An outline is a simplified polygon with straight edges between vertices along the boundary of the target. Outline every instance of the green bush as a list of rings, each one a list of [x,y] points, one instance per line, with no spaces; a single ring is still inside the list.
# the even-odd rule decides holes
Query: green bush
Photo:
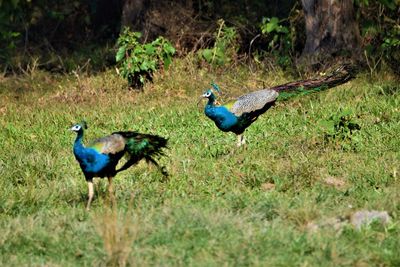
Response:
[[[119,37],[117,43],[119,48],[116,54],[116,61],[118,64],[118,72],[123,78],[127,79],[130,86],[143,86],[146,80],[151,80],[153,72],[162,67],[166,69],[168,68],[172,61],[172,57],[175,53],[175,49],[169,41],[162,37],[159,37],[150,43],[142,44],[138,41],[142,35],[140,32],[132,32],[126,27],[123,32]]]
[[[362,127],[355,121],[354,116],[351,110],[343,110],[333,115],[326,120],[322,120],[320,123],[323,129],[324,133],[324,137],[327,142],[339,145],[342,149],[347,150],[357,150],[360,142],[359,137],[357,133]]]
[[[238,36],[237,32],[235,28],[226,26],[225,21],[221,19],[218,22],[218,30],[214,34],[215,40],[213,48],[203,49],[199,50],[199,57],[206,62],[211,65],[216,66],[222,66],[232,61],[237,55],[238,47]]]
[[[400,76],[400,68],[398,68],[398,63],[400,60],[400,18],[398,14],[400,7],[400,2],[393,0],[381,0],[377,1],[359,0],[355,2],[358,6],[358,15],[360,23],[360,28],[364,46],[364,55],[371,74],[375,73],[380,67],[382,62],[384,62],[396,73]]]
[[[266,51],[276,57],[278,64],[283,67],[288,67],[292,64],[291,56],[293,48],[293,35],[289,27],[283,25],[281,21],[276,17],[270,18],[263,18],[260,27],[263,37],[267,38],[268,47],[267,47]]]

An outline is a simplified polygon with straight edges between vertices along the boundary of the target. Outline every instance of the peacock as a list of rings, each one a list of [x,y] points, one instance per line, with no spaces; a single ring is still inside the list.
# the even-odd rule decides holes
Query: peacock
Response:
[[[204,110],[206,116],[214,121],[215,125],[222,131],[235,133],[238,137],[237,146],[245,145],[244,131],[264,113],[274,105],[277,100],[285,100],[297,96],[310,94],[310,93],[324,90],[346,82],[353,78],[353,69],[346,64],[325,77],[293,82],[267,89],[258,90],[241,96],[235,100],[224,105],[217,104],[217,98],[213,91],[220,93],[220,89],[216,84],[212,83],[213,89],[207,89],[201,97],[209,99]]]
[[[167,139],[156,135],[144,134],[131,131],[123,131],[115,132],[110,135],[95,140],[85,147],[82,142],[84,132],[87,128],[87,124],[83,121],[72,126],[70,130],[76,132],[77,136],[73,146],[73,152],[77,161],[78,161],[83,172],[88,185],[88,200],[86,209],[89,210],[94,195],[93,182],[93,177],[108,178],[108,191],[112,196],[112,180],[115,175],[120,172],[127,169],[141,160],[144,159],[148,162],[152,163],[159,168],[164,176],[169,176],[164,167],[160,167],[156,160],[152,157],[164,155],[163,149],[167,147]],[[117,169],[117,165],[124,156],[128,157],[126,161],[121,167]]]

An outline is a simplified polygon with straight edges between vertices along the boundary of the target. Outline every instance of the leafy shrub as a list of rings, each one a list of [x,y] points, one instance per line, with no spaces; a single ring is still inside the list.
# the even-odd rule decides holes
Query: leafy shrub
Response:
[[[266,51],[270,53],[277,58],[277,62],[280,66],[284,67],[288,67],[292,64],[291,55],[293,48],[293,34],[289,27],[283,25],[281,21],[276,17],[270,18],[263,18],[260,27],[262,35],[267,39],[268,46]]]
[[[225,21],[221,19],[218,22],[219,28],[218,26],[218,31],[214,33],[215,41],[213,48],[201,49],[199,52],[199,57],[203,60],[205,60],[208,64],[216,66],[222,66],[230,62],[234,58],[236,57],[238,49],[238,42],[237,44],[238,36],[237,32],[234,27],[230,27],[226,26]]]
[[[130,86],[143,86],[146,80],[151,79],[152,73],[161,67],[168,68],[172,61],[172,57],[175,53],[175,49],[169,41],[162,37],[159,37],[150,43],[142,44],[138,41],[142,35],[140,32],[132,32],[126,27],[123,32],[119,37],[117,43],[119,48],[116,54],[116,61],[118,64],[118,72],[123,78],[127,79]]]
[[[358,11],[360,19],[361,32],[364,46],[364,53],[367,64],[372,74],[379,68],[383,61],[393,69],[400,76],[400,68],[398,68],[398,63],[400,60],[400,18],[398,14],[400,7],[400,2],[393,0],[381,0],[377,1],[359,0],[355,3],[359,6]]]
[[[324,137],[327,142],[337,144],[344,150],[357,150],[360,142],[360,139],[356,132],[361,129],[360,125],[354,120],[354,116],[351,110],[343,110],[336,114],[331,116],[326,120],[321,121],[320,124],[322,126],[324,133]]]

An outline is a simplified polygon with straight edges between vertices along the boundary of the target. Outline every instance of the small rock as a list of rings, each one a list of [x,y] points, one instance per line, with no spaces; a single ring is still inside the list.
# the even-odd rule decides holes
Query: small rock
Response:
[[[351,224],[357,229],[361,229],[362,226],[367,225],[374,221],[378,221],[379,222],[383,225],[385,225],[390,221],[390,217],[387,211],[374,211],[376,210],[371,211],[361,210],[363,211],[358,211],[352,214],[350,220]]]
[[[325,219],[324,219],[318,222],[311,222],[307,224],[307,229],[311,231],[312,232],[314,232],[322,228],[324,229],[328,228],[332,228],[335,230],[341,230],[342,227],[346,224],[346,220],[344,218],[338,217],[333,217]]]
[[[275,189],[275,184],[271,183],[265,183],[261,184],[261,189],[264,191],[269,191]]]
[[[307,229],[311,232],[315,232],[321,229],[325,229],[329,228],[333,229],[337,231],[341,231],[343,227],[350,224],[357,229],[361,229],[362,226],[367,225],[374,221],[379,221],[383,226],[390,222],[390,217],[387,211],[371,211],[361,210],[363,211],[358,211],[349,216],[344,217],[338,216],[340,217],[334,217],[320,220],[319,222],[309,222],[307,225]]]
[[[340,188],[344,187],[346,183],[345,182],[344,180],[338,178],[332,177],[331,176],[326,178],[323,181],[326,185],[335,187],[336,188]]]

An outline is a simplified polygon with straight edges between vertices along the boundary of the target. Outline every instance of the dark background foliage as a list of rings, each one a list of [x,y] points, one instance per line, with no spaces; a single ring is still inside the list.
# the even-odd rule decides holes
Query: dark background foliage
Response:
[[[163,35],[177,48],[177,55],[182,56],[192,51],[213,46],[215,39],[213,33],[218,25],[217,21],[222,18],[227,26],[234,27],[240,36],[237,41],[240,56],[256,53],[274,57],[284,67],[294,64],[301,54],[305,44],[304,14],[301,1],[290,0],[278,1],[241,0],[237,1],[217,0],[144,1],[100,0],[66,1],[39,0],[35,1],[17,0],[0,1],[0,62],[4,70],[9,71],[28,64],[32,57],[38,58],[40,67],[54,71],[68,71],[76,65],[86,64],[89,57],[91,66],[95,69],[104,68],[114,63],[115,44],[123,25],[129,26],[135,31],[143,32],[142,42],[149,42]],[[356,0],[354,2],[356,20],[360,28],[363,64],[373,70],[379,69],[383,62],[397,71],[396,63],[399,59],[399,1],[389,0],[370,1],[366,0]],[[275,34],[260,34],[263,18],[274,18],[279,18],[279,25],[287,29]],[[134,12],[130,14],[124,10],[129,2],[135,5]],[[271,47],[272,38],[277,39]],[[285,47],[282,42],[289,43]],[[275,43],[281,41],[281,46]]]

